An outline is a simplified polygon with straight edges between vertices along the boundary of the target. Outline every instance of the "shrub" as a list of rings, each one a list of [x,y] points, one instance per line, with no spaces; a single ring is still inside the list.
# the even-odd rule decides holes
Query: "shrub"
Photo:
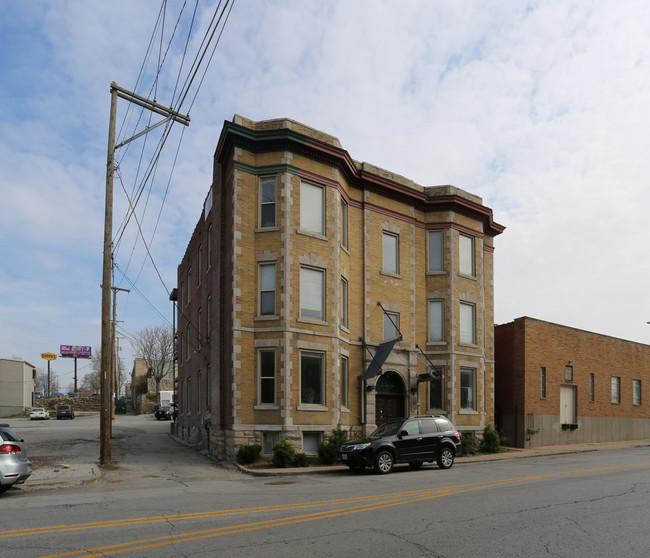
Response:
[[[461,439],[462,455],[469,455],[475,453],[476,449],[476,439],[473,432],[463,432],[461,435]]]
[[[243,464],[249,464],[255,462],[260,456],[262,448],[260,444],[254,444],[256,445],[240,446],[237,453],[237,459],[238,463]]]
[[[294,463],[295,457],[295,450],[287,440],[282,439],[273,446],[274,455],[272,459],[273,464],[277,467],[285,468],[290,466]]]
[[[339,453],[341,445],[347,440],[347,435],[345,431],[340,428],[339,424],[336,429],[333,430],[328,438],[324,443],[319,445],[318,453],[321,463],[328,465],[334,464],[339,458]]]
[[[480,443],[479,448],[481,452],[488,453],[496,453],[500,451],[500,440],[498,432],[491,425],[487,425],[483,431],[483,436]]]
[[[294,458],[293,465],[297,467],[306,467],[308,466],[310,462],[310,458],[304,453],[297,453]]]

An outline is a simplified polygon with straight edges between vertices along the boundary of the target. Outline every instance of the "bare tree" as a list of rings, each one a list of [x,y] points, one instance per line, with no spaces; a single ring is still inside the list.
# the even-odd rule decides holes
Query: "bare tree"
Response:
[[[95,347],[91,355],[91,363],[92,371],[84,376],[81,381],[81,387],[87,390],[91,390],[96,393],[100,393],[101,381],[101,350]]]
[[[89,390],[99,394],[100,388],[100,373],[94,371],[89,373],[82,378],[81,383],[81,387],[85,390]]]
[[[36,374],[34,380],[34,387],[35,391],[40,392],[43,394],[47,395],[47,390],[48,382],[47,373],[41,368],[36,369]]]
[[[148,372],[155,382],[156,386],[156,395],[160,390],[160,383],[165,375],[170,374],[173,378],[173,332],[171,327],[157,325],[143,328],[133,335],[131,343],[135,358],[141,358],[147,366]]]

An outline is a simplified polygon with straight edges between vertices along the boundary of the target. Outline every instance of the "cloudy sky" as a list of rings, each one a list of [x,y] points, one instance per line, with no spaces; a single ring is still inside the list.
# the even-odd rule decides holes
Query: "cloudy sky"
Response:
[[[257,120],[289,117],[338,137],[352,158],[385,168],[425,185],[453,184],[480,196],[506,230],[495,242],[496,323],[504,323],[524,315],[645,343],[650,342],[650,262],[646,256],[650,202],[650,3],[646,1],[409,1],[235,0],[227,20],[222,20],[210,47],[221,34],[206,74],[211,47],[179,110],[191,116],[191,126],[161,127],[118,151],[119,171],[115,180],[114,238],[116,250],[115,284],[132,292],[117,294],[126,369],[133,365],[127,338],[143,327],[173,320],[168,291],[176,286],[176,270],[197,221],[211,180],[212,156],[224,121],[238,114]],[[164,104],[178,106],[179,95],[218,2],[189,0],[180,18],[182,1],[83,0],[36,2],[5,0],[0,21],[0,358],[20,357],[42,368],[41,352],[57,352],[61,344],[100,346],[105,173],[111,82]],[[122,100],[118,107],[118,142],[160,120]],[[61,358],[52,364],[64,389],[72,382],[72,361]],[[130,199],[137,198],[136,217],[125,221]],[[163,136],[166,140],[157,164],[152,164]],[[90,368],[80,363],[80,377]]]

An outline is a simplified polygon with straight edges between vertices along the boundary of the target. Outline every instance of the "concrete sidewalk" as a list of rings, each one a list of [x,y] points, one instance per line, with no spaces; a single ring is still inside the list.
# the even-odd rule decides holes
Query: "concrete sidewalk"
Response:
[[[599,443],[591,443],[562,446],[548,446],[529,449],[511,448],[505,448],[502,452],[494,454],[481,454],[457,457],[455,467],[467,463],[536,457],[595,451],[607,451],[635,447],[650,447],[650,440],[634,440],[630,441]],[[33,474],[22,487],[26,489],[35,488],[52,488],[58,486],[68,486],[92,484],[105,481],[105,474],[98,464],[90,461],[86,463],[78,463],[50,465],[46,464],[35,466]],[[340,464],[327,466],[323,465],[313,465],[303,468],[274,468],[258,464],[247,466],[235,464],[241,472],[255,476],[263,476],[268,477],[313,474],[333,474],[348,473],[348,468]],[[106,477],[120,476],[118,471],[112,471]],[[142,474],[152,474],[150,466]],[[130,472],[138,476],[133,467],[129,465]],[[186,451],[194,451],[188,447]],[[206,457],[206,461],[210,461],[210,457]]]
[[[571,445],[564,445],[546,446],[528,449],[518,448],[503,448],[504,451],[493,454],[478,454],[466,456],[457,456],[455,466],[467,463],[515,459],[596,451],[603,451],[637,447],[650,447],[650,440],[632,440],[626,441],[599,443],[590,443]],[[257,468],[253,466],[236,465],[242,471],[255,476],[274,476],[304,474],[347,472],[349,467],[340,464],[328,466],[316,465],[303,468]]]

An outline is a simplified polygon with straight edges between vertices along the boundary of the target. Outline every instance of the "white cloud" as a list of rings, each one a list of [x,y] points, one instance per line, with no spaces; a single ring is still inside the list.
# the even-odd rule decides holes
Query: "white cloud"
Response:
[[[487,6],[475,1],[405,2],[326,2],[237,0],[191,115],[151,248],[166,287],[175,287],[175,275],[212,178],[212,159],[223,122],[236,113],[255,119],[290,117],[338,137],[353,158],[367,161],[427,185],[451,183],[481,196],[507,231],[496,239],[495,268],[496,319],[500,322],[527,315],[636,340],[647,341],[645,280],[650,268],[643,255],[646,242],[649,111],[646,107],[650,84],[650,5],[645,2],[501,2]],[[61,343],[99,344],[99,291],[103,227],[105,166],[110,81],[129,89],[134,88],[159,7],[122,0],[114,3],[59,1],[43,6],[10,5],[0,27],[3,81],[0,95],[0,355],[21,354],[31,361]],[[171,317],[169,298],[137,237],[133,219],[119,246],[118,265],[157,308]],[[180,133],[179,127],[173,132],[156,171],[143,221],[143,233],[149,243],[159,214]],[[120,297],[119,308],[127,332],[161,320],[134,290]],[[120,172],[128,191],[139,186],[145,168],[137,168],[144,140],[136,140],[120,157]],[[158,102],[169,103],[183,52],[180,40],[168,54],[158,87]],[[117,179],[115,183],[115,230],[129,208]],[[164,37],[170,37],[181,2],[170,2]],[[148,136],[142,159],[148,163],[160,131]],[[197,29],[204,28],[214,6],[204,6],[197,17]],[[188,68],[202,35],[194,35],[183,67]],[[123,139],[135,131],[135,112],[122,132]],[[119,101],[117,122],[121,125],[129,103]],[[138,92],[149,95],[152,75]],[[155,63],[159,50],[154,42],[150,62]],[[177,35],[188,26],[188,11]]]

